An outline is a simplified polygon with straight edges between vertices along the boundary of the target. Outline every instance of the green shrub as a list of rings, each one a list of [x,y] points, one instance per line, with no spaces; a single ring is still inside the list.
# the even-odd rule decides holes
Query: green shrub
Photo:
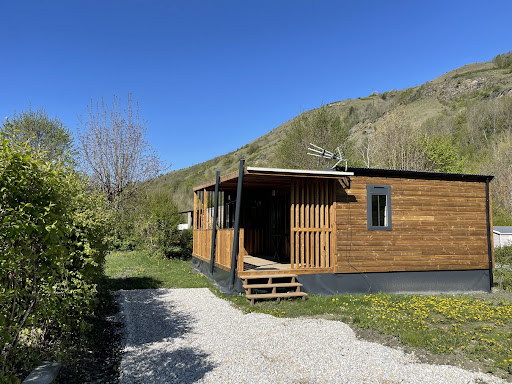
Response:
[[[508,52],[508,53],[501,54],[494,57],[493,62],[497,68],[505,69],[510,68],[512,68],[512,52]]]
[[[505,246],[503,247],[498,247],[494,249],[495,262],[498,264],[504,265],[508,265],[512,266],[512,246]]]
[[[181,218],[173,199],[169,193],[158,190],[145,190],[127,200],[116,214],[115,238],[114,242],[116,249],[123,251],[136,250],[143,250],[155,255],[170,258],[188,258],[191,254],[191,235],[186,231],[179,231],[178,228]]]
[[[499,267],[495,268],[493,273],[494,283],[495,286],[506,291],[512,291],[512,270],[509,268],[512,268],[512,246],[505,246],[503,247],[499,247],[494,249],[495,262]]]
[[[505,209],[501,207],[498,207],[496,203],[494,201],[493,203],[492,215],[493,217],[493,225],[496,226],[512,226],[512,217],[508,214],[507,213]]]
[[[190,258],[192,256],[193,246],[193,230],[192,229],[188,229],[181,231],[179,238],[180,239],[181,257],[181,258],[186,259]]]
[[[508,269],[500,268],[496,268],[493,273],[494,286],[499,288],[505,291],[510,292],[512,291],[512,271]]]
[[[101,197],[86,193],[85,183],[74,170],[60,162],[45,160],[43,155],[34,152],[28,145],[16,144],[3,140],[0,144],[0,365],[0,381],[6,381],[16,372],[29,370],[36,360],[55,357],[66,343],[88,328],[88,319],[95,307],[96,284],[102,273],[103,261],[107,247],[105,241],[109,224],[104,203]]]

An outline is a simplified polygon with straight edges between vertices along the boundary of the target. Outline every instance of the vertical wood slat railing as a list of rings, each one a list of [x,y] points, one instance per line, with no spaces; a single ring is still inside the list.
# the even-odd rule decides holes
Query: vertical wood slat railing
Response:
[[[217,229],[215,263],[228,269],[228,271],[231,267],[231,262],[232,248],[234,229]],[[193,236],[193,254],[209,261],[211,248],[212,229],[194,229]],[[244,245],[244,231],[241,227],[239,237],[239,243],[238,262],[237,267],[239,271],[242,271],[241,265],[243,269],[243,257],[246,253]]]
[[[333,253],[335,248],[333,231],[334,215],[333,203],[335,190],[334,185],[330,180],[310,180],[299,179],[291,184],[291,206],[290,210],[291,240],[291,268],[301,270],[334,269]]]

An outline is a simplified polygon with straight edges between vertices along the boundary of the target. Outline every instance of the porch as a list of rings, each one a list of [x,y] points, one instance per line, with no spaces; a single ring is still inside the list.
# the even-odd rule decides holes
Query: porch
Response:
[[[194,241],[193,256],[211,265],[213,259],[215,267],[228,271],[235,265],[237,278],[242,278],[273,274],[288,275],[333,273],[335,269],[335,235],[336,227],[334,205],[337,179],[347,176],[350,173],[330,171],[316,171],[274,170],[247,167],[243,169],[242,181],[238,172],[223,177],[194,189]],[[238,238],[235,242],[236,205],[241,201],[239,212]],[[233,246],[239,249],[233,257]],[[213,248],[211,240],[216,241]],[[244,192],[239,194],[237,188]]]

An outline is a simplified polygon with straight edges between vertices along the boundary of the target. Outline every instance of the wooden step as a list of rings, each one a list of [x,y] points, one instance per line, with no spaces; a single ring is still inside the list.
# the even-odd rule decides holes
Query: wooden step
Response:
[[[290,283],[296,283],[296,277],[298,276],[293,275],[285,276],[281,276],[275,275],[277,276],[262,276],[258,277],[244,278],[242,279],[244,287],[245,285],[262,284],[274,284],[275,280],[285,280]],[[267,283],[251,283],[251,280],[267,280]]]
[[[299,276],[295,274],[259,274],[257,275],[247,276],[243,276],[242,279],[243,280],[262,279],[277,278],[295,278]]]
[[[295,297],[302,297],[307,296],[307,293],[303,292],[287,292],[285,293],[276,293],[254,294],[246,295],[246,297],[250,299],[270,298],[274,298]]]
[[[293,297],[302,297],[304,300],[307,295],[306,293],[301,291],[302,284],[296,281],[297,275],[283,274],[261,274],[263,275],[247,276],[243,277],[243,286],[246,291],[246,296],[250,301],[253,306],[256,299],[277,299],[278,301],[282,298]],[[252,289],[269,290],[269,292],[261,293],[252,293]],[[292,288],[293,290],[289,292],[277,292],[278,288],[284,289],[288,288]],[[275,280],[281,280],[278,282]]]
[[[258,284],[243,284],[244,289],[253,288],[263,288],[284,287],[299,287],[304,286],[300,283],[296,282],[293,282],[289,283],[278,283]]]
[[[307,295],[307,293],[298,291],[300,292],[275,293],[255,294],[247,294],[246,297],[251,301],[251,305],[254,305],[254,300],[257,299],[267,299],[267,298],[280,300],[281,298],[298,297],[302,297],[303,301]]]

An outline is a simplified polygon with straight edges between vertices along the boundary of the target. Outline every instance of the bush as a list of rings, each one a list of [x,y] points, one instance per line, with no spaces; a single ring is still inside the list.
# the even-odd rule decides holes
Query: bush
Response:
[[[507,265],[512,266],[512,246],[505,246],[503,247],[498,247],[494,249],[495,262],[498,264],[503,265]]]
[[[494,279],[494,285],[506,291],[512,291],[512,268],[512,250],[512,246],[506,246],[502,247],[494,248],[495,263],[498,267],[495,268],[493,277]]]
[[[156,190],[145,190],[125,201],[116,214],[116,234],[114,243],[117,250],[142,250],[161,257],[186,259],[192,254],[192,235],[190,231],[178,231],[178,225],[182,219],[172,198],[168,193]]]
[[[109,223],[103,199],[98,196],[87,194],[84,182],[74,170],[60,162],[45,160],[43,155],[35,153],[28,145],[14,144],[4,139],[0,144],[0,344],[0,381],[12,381],[14,373],[31,369],[34,362],[44,358],[54,358],[65,344],[88,328],[88,319],[95,307],[96,283],[102,274],[103,260],[107,249],[105,241]]]
[[[180,254],[180,244],[178,226],[180,218],[176,207],[171,197],[165,193],[153,192],[142,196],[139,202],[139,212],[135,219],[135,231],[141,244],[150,252],[166,257],[172,257]]]
[[[501,54],[494,57],[493,62],[497,68],[505,69],[510,68],[512,68],[512,52],[508,52],[508,53]]]

